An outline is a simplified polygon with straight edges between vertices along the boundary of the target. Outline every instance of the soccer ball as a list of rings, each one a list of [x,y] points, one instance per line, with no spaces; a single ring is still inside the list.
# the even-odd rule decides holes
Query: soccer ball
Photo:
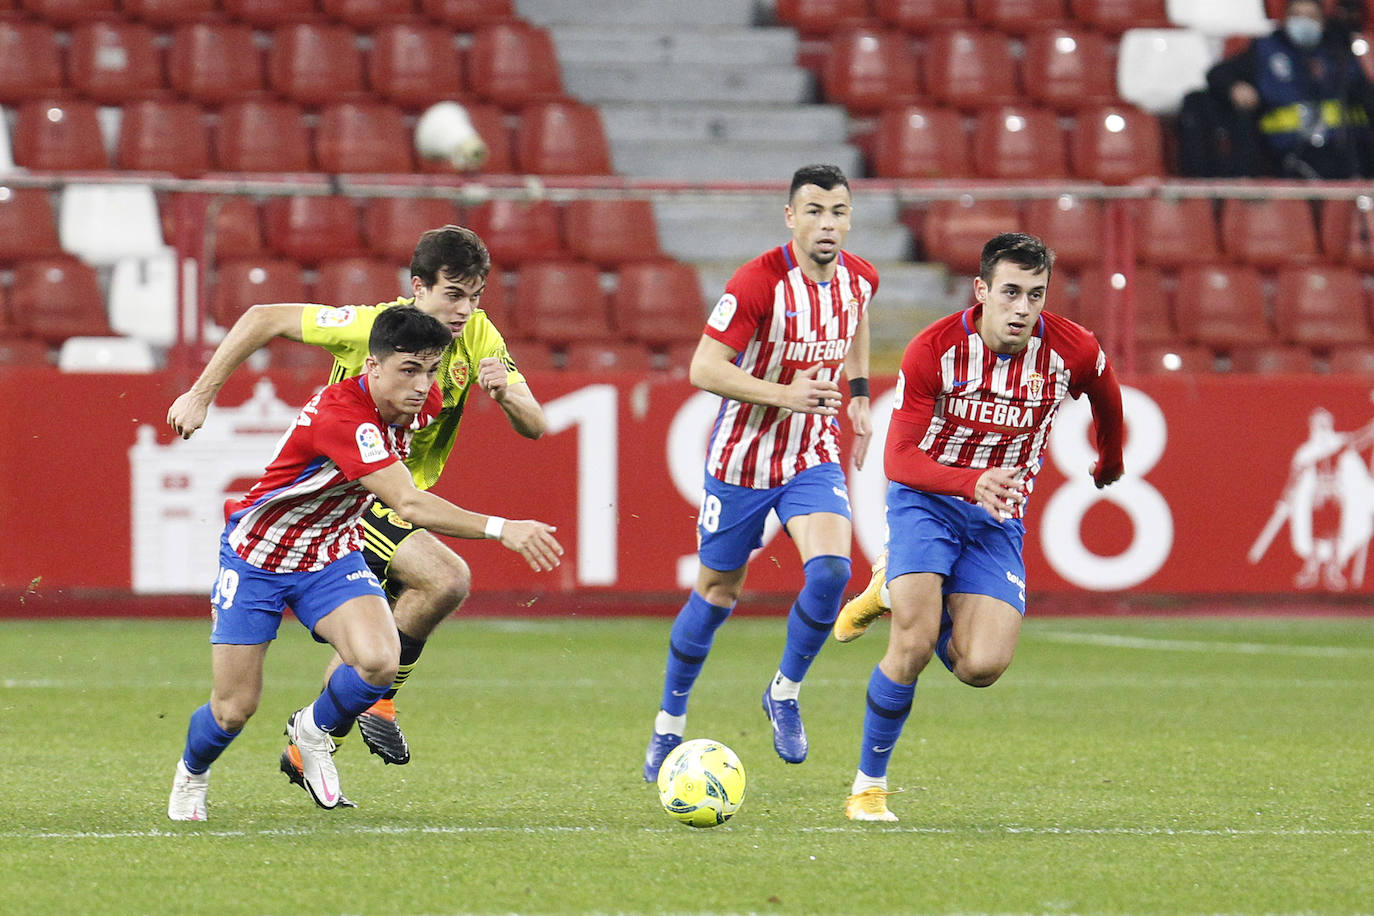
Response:
[[[467,170],[476,169],[484,162],[488,154],[488,148],[475,129],[465,108],[454,101],[442,101],[423,111],[416,124],[414,138],[415,149],[422,158],[447,160],[456,168]]]
[[[735,753],[722,743],[702,738],[684,742],[671,751],[664,760],[660,769],[657,782],[661,803],[670,816],[693,827],[713,827],[723,823],[736,813],[744,798],[746,783],[745,770]]]

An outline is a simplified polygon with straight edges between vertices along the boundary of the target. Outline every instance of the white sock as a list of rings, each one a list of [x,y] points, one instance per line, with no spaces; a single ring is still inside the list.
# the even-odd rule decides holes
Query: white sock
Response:
[[[654,725],[654,732],[660,734],[672,734],[680,737],[685,734],[686,714],[674,716],[660,710],[657,714]]]
[[[882,607],[890,609],[891,607],[891,599],[889,587],[887,582],[885,579],[880,591],[879,599]]]
[[[851,789],[851,794],[858,794],[870,788],[877,788],[887,791],[888,782],[886,776],[876,777],[869,776],[861,771],[856,771],[856,776]]]
[[[786,677],[779,671],[775,675],[770,687],[770,695],[772,699],[781,701],[789,699],[796,700],[799,694],[801,682],[792,680]]]

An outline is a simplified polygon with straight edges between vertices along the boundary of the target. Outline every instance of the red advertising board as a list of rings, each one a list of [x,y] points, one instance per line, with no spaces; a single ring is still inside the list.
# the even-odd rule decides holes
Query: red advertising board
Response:
[[[1374,515],[1374,411],[1370,380],[1351,376],[1217,376],[1141,377],[1126,387],[1127,478],[1102,492],[1090,485],[1087,407],[1077,402],[1062,412],[1027,515],[1028,586],[1036,596],[1225,594],[1364,595],[1374,593],[1374,572],[1365,573]],[[76,375],[35,368],[0,372],[0,397],[10,433],[0,461],[0,496],[12,526],[0,554],[0,596],[9,615],[24,596],[106,590],[151,595],[203,594],[211,580],[223,499],[250,481],[316,380],[285,374],[240,374],[222,394],[204,429],[189,441],[178,440],[164,424],[167,407],[186,381],[169,375]],[[676,375],[536,373],[529,379],[551,422],[548,434],[532,443],[511,432],[499,408],[479,392],[469,402],[458,449],[435,492],[474,510],[554,522],[569,553],[560,571],[539,575],[493,542],[456,542],[474,568],[477,589],[543,596],[583,593],[607,596],[680,593],[695,567],[695,517],[704,447],[717,402]],[[856,523],[855,584],[867,577],[864,559],[881,549],[884,536],[880,440],[863,470],[848,467]],[[786,535],[770,530],[769,539],[751,566],[748,593],[780,596],[795,591],[800,569]],[[874,379],[876,426],[884,433],[891,379]]]

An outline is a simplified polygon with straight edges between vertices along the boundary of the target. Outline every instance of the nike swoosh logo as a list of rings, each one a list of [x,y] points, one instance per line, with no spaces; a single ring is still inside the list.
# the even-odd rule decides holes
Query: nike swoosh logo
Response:
[[[785,310],[785,317],[795,317],[800,313],[795,310]]]
[[[892,750],[892,746],[872,746],[871,749],[874,753],[886,753]]]
[[[957,388],[965,386],[972,380],[970,379],[965,379],[963,380],[955,380],[951,382],[951,388]]]
[[[680,697],[687,696],[690,691],[686,690],[683,691],[673,690],[672,695],[676,697]]]

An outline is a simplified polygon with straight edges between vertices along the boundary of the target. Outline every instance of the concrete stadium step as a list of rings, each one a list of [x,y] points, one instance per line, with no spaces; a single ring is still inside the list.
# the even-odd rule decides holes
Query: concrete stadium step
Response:
[[[787,144],[757,141],[707,143],[684,143],[680,141],[624,141],[612,142],[613,165],[617,174],[634,178],[656,178],[692,181],[768,181],[787,180],[797,168],[808,163],[825,162],[836,164],[851,177],[862,177],[862,160],[858,150],[840,141],[821,143],[812,141]]]
[[[697,0],[687,3],[676,0],[597,0],[591,3],[570,2],[566,0],[516,0],[516,11],[522,18],[539,25],[602,23],[614,25],[631,24],[647,26],[660,26],[670,24],[699,27],[704,24],[719,25],[750,26],[756,22],[756,0]]]
[[[640,25],[579,25],[555,25],[550,27],[560,64],[564,66],[581,63],[674,64],[753,66],[794,66],[800,42],[795,30],[784,28],[647,27]]]
[[[794,65],[701,65],[693,63],[662,64],[607,62],[594,63],[570,62],[562,66],[563,83],[569,93],[590,104],[617,102],[701,103],[746,103],[750,102],[803,104],[811,102],[815,95],[814,79],[808,71]]]
[[[696,105],[645,103],[623,103],[598,106],[608,139],[613,144],[623,141],[721,142],[760,141],[787,143],[812,143],[825,138],[839,140],[847,135],[847,115],[842,107],[829,105]]]

